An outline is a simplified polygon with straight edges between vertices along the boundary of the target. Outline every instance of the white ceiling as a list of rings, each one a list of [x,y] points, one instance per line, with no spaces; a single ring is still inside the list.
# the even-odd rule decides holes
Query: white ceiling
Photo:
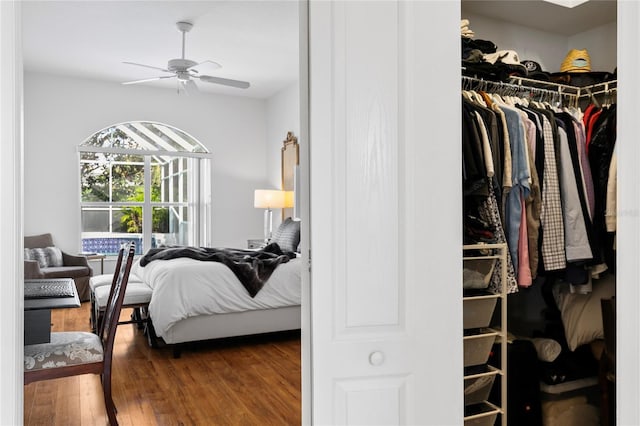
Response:
[[[187,34],[186,57],[199,62],[210,60],[220,63],[223,68],[216,70],[201,69],[203,73],[219,77],[250,81],[251,87],[245,90],[198,82],[202,91],[261,98],[266,98],[298,80],[298,6],[296,0],[137,1],[48,1],[22,1],[24,70],[44,72],[117,82],[153,77],[164,73],[121,63],[129,61],[165,68],[169,59],[181,56],[181,34],[174,24],[181,20],[193,22],[194,28]],[[471,13],[560,34],[572,35],[616,20],[616,0],[592,0],[571,10],[539,0],[514,0],[510,1],[462,0],[462,14]],[[144,84],[176,90],[175,78]]]
[[[181,58],[181,34],[174,24],[179,21],[190,21],[195,25],[186,37],[186,58],[199,62],[211,60],[223,65],[219,70],[202,69],[201,73],[219,77],[249,81],[252,87],[245,90],[201,82],[196,82],[201,90],[232,95],[266,98],[298,80],[299,65],[298,56],[298,7],[295,1],[84,1],[26,1],[22,2],[24,71],[44,72],[117,82],[148,78],[167,74],[122,63],[128,61],[165,68],[169,59]],[[177,89],[176,78],[143,84]]]
[[[466,12],[509,22],[543,31],[570,36],[616,21],[617,7],[617,0],[591,0],[579,6],[572,8],[568,8],[545,2],[541,0],[495,0],[491,1],[483,0],[462,0],[461,10],[463,18]]]

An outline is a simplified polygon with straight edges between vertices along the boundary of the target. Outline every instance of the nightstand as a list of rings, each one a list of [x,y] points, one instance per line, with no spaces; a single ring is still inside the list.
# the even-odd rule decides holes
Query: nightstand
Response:
[[[264,239],[251,239],[247,240],[247,245],[248,249],[259,249],[265,246],[266,245]]]
[[[106,255],[98,253],[81,253],[82,256],[86,257],[87,261],[89,262],[94,261],[98,261],[100,262],[100,266],[101,274],[104,274],[104,260],[106,257]]]

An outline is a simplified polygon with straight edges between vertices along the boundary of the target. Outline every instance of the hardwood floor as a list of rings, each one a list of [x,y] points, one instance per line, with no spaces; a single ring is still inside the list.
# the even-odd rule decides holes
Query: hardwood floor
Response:
[[[152,349],[147,344],[145,336],[135,325],[120,325],[117,333],[112,377],[114,401],[118,410],[118,421],[122,425],[299,425],[301,421],[301,384],[300,339],[299,332],[221,340],[188,346],[182,352],[182,357],[174,360],[172,350],[167,348]],[[99,375],[84,375],[33,383],[24,387],[24,425],[107,425],[107,421]],[[52,331],[75,330],[89,330],[89,303],[83,303],[81,308],[52,310]],[[131,310],[123,310],[123,318],[128,318]]]

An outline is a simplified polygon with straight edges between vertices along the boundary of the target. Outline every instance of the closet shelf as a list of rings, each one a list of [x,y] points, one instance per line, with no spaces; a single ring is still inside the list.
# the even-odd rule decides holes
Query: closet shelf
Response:
[[[495,294],[478,295],[474,296],[465,296],[464,295],[463,300],[467,301],[468,300],[478,300],[495,299],[499,298],[502,296],[498,293],[493,293]]]
[[[489,255],[487,256],[466,256],[462,259],[467,260],[482,260],[495,259],[499,259],[502,257],[499,255]]]
[[[487,371],[479,373],[470,374],[466,374],[464,375],[464,379],[472,379],[489,376],[502,374],[502,371],[490,365],[486,365],[487,369]]]
[[[463,261],[471,261],[475,263],[480,260],[485,260],[493,263],[490,274],[500,273],[500,290],[496,292],[478,289],[463,289],[463,330],[465,405],[464,426],[492,426],[496,424],[507,426],[507,333],[506,267],[508,247],[506,243],[476,243],[463,246]],[[499,377],[499,401],[493,401],[499,405],[488,402],[491,390],[495,384]],[[500,362],[492,366],[489,359],[492,351],[500,352]],[[498,306],[497,311],[499,318],[494,318],[494,311]],[[498,415],[501,419],[496,423]],[[494,266],[499,269],[494,271]]]
[[[477,405],[481,407],[482,411],[476,414],[469,415],[464,417],[464,422],[480,419],[491,416],[504,413],[503,409],[487,401],[485,401]]]
[[[481,329],[477,334],[467,335],[463,336],[463,340],[468,341],[479,339],[482,339],[493,336],[498,336],[502,333],[501,332],[497,330],[489,328],[484,328],[486,329]]]

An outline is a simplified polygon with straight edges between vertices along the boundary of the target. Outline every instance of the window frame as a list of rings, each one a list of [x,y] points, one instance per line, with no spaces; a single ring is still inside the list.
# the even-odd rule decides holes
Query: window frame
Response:
[[[195,217],[188,217],[191,221],[187,238],[191,245],[200,246],[207,246],[211,244],[211,171],[213,155],[195,138],[182,130],[166,124],[149,121],[130,121],[109,126],[95,132],[77,147],[77,156],[79,187],[78,191],[80,216],[85,208],[142,207],[142,248],[146,251],[152,245],[153,227],[152,213],[154,208],[186,208]],[[144,177],[144,201],[82,201],[82,161],[81,157],[83,153],[98,153],[122,155],[133,155],[142,157]],[[150,123],[171,131],[183,133],[196,143],[195,147],[206,152],[200,152],[160,149],[132,149],[85,145],[98,134],[112,128],[119,128],[125,124]],[[178,176],[178,189],[180,201],[151,201],[152,185],[151,181],[152,165],[152,157],[168,157],[172,159],[181,159],[178,171],[174,170],[171,176]],[[193,184],[187,186],[186,202],[182,199],[185,170],[189,170],[189,179],[193,179]],[[181,169],[182,163],[186,158],[186,169]],[[80,223],[80,233],[82,241],[84,232]],[[109,233],[112,233],[111,223]]]

